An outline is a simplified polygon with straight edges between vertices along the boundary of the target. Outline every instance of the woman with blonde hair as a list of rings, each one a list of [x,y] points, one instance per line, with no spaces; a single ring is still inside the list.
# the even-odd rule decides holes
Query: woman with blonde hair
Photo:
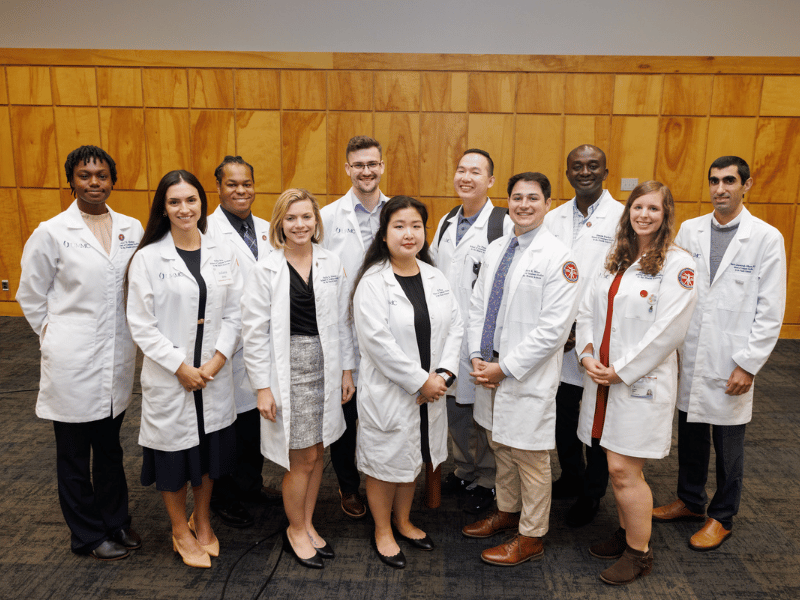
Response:
[[[609,471],[621,526],[609,540],[592,546],[589,553],[600,558],[620,558],[615,564],[600,574],[601,581],[615,585],[627,584],[652,571],[653,553],[650,546],[652,495],[642,473],[647,458],[662,458],[668,454],[671,440],[672,418],[676,402],[678,368],[676,350],[685,337],[696,300],[693,283],[694,261],[688,253],[673,244],[674,204],[670,190],[660,182],[648,181],[636,186],[628,199],[617,230],[616,239],[603,270],[590,281],[590,292],[584,296],[577,318],[577,348],[582,349],[578,362],[587,370],[578,429],[579,438],[589,446],[595,438],[607,454]]]
[[[253,267],[242,298],[242,318],[245,362],[251,383],[258,391],[258,409],[263,418],[261,424],[261,443],[264,456],[287,469],[282,486],[283,500],[290,527],[283,533],[284,547],[301,565],[311,568],[323,568],[323,560],[334,558],[333,548],[317,533],[312,521],[323,470],[324,448],[340,437],[345,428],[342,404],[351,398],[355,390],[351,373],[355,365],[351,330],[347,323],[348,312],[344,271],[337,256],[319,246],[324,232],[318,204],[312,193],[302,189],[289,189],[282,193],[275,205],[270,226],[270,241],[275,249],[266,260]]]

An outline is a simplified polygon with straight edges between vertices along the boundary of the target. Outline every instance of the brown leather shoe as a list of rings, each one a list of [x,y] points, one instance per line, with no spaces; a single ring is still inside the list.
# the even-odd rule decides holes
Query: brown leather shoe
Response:
[[[592,556],[603,559],[613,559],[620,558],[627,547],[626,532],[621,526],[608,540],[595,544],[588,549]]]
[[[726,530],[719,522],[712,518],[708,518],[702,528],[690,538],[689,543],[690,548],[697,551],[709,551],[717,548],[730,537],[732,530]]]
[[[623,585],[631,583],[639,577],[647,575],[652,571],[653,563],[653,553],[650,547],[647,552],[637,551],[627,546],[620,558],[614,565],[600,573],[600,580],[611,585]]]
[[[700,513],[695,513],[688,509],[682,500],[677,499],[671,503],[660,507],[654,508],[652,512],[652,520],[655,522],[664,522],[687,521],[702,520],[705,516]]]
[[[520,534],[516,534],[512,539],[498,546],[483,551],[480,558],[487,563],[498,566],[514,566],[530,560],[537,560],[543,557],[544,553],[542,538],[538,537],[531,537]]]
[[[503,531],[517,531],[519,524],[520,513],[511,513],[503,512],[498,510],[486,518],[474,523],[467,525],[462,528],[462,534],[467,537],[476,538],[487,538]]]
[[[367,509],[365,505],[357,493],[342,493],[340,489],[341,502],[341,506],[344,513],[348,516],[354,519],[358,519],[362,518],[366,515]]]

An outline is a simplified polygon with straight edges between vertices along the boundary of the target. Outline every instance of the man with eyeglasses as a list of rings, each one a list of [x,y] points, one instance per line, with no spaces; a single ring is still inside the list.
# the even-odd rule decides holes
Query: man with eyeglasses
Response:
[[[375,139],[365,136],[355,136],[347,144],[345,169],[352,182],[352,187],[344,196],[321,209],[324,231],[322,246],[338,255],[345,270],[349,282],[347,292],[363,262],[364,256],[378,230],[381,211],[388,199],[378,188],[385,167],[380,143]],[[366,516],[366,506],[359,493],[360,477],[355,462],[357,407],[355,394],[343,407],[346,424],[346,430],[342,437],[331,445],[331,460],[339,482],[342,511],[351,518],[358,519]],[[358,371],[353,372],[353,381],[357,384]],[[353,330],[353,337],[358,357],[356,337]]]

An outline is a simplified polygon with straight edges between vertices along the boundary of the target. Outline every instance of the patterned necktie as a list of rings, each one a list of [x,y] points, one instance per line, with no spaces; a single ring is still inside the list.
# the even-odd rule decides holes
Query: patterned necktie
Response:
[[[248,225],[246,221],[244,221],[242,227],[243,231],[242,236],[245,242],[252,252],[257,261],[258,258],[258,250],[256,238]]]
[[[497,318],[502,299],[505,279],[510,267],[519,240],[515,236],[511,241],[497,268],[494,280],[487,305],[486,315],[481,338],[481,345],[480,349],[483,359],[488,362],[492,360],[494,347],[494,338]]]

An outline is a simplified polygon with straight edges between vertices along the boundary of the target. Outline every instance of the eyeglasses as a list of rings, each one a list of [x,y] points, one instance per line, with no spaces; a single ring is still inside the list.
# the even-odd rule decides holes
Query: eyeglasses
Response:
[[[377,162],[373,161],[368,163],[352,163],[354,164],[347,163],[351,168],[356,170],[361,171],[365,169],[372,171],[376,170],[383,162]]]

